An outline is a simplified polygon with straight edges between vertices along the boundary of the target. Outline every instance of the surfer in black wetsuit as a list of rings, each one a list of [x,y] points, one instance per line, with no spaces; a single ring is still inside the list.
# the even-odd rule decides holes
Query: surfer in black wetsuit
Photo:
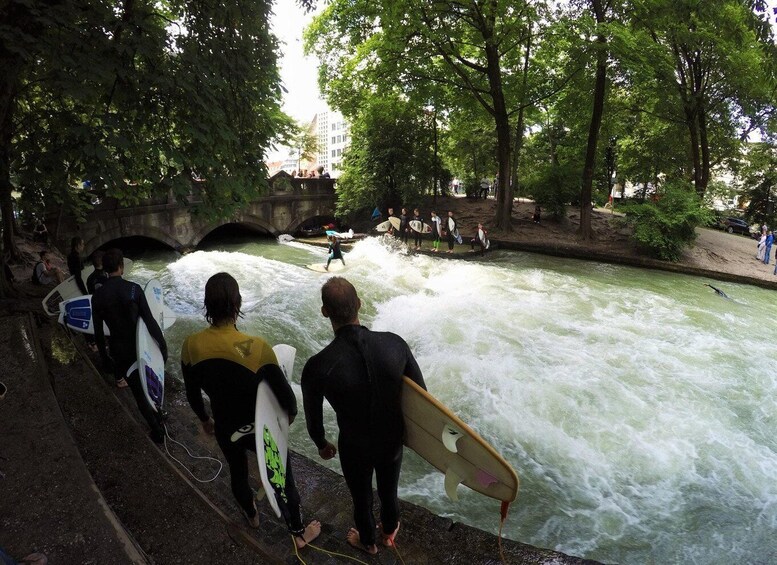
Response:
[[[422,374],[406,342],[398,335],[388,332],[373,332],[359,324],[358,314],[361,304],[354,287],[345,278],[333,277],[322,286],[322,315],[330,319],[335,335],[334,340],[319,353],[309,359],[303,370],[301,383],[308,431],[323,459],[330,459],[339,451],[326,437],[323,422],[322,404],[325,397],[335,410],[339,429],[338,445],[343,474],[352,497],[356,527],[348,531],[348,543],[371,554],[377,553],[373,507],[372,477],[375,473],[381,508],[381,543],[390,547],[399,528],[399,513],[397,489],[402,459],[404,424],[400,400],[403,374],[425,388]]]
[[[105,367],[114,373],[118,387],[123,388],[129,386],[141,413],[151,429],[150,437],[156,443],[163,443],[164,435],[159,413],[154,411],[143,390],[137,368],[127,376],[127,371],[137,360],[136,331],[138,318],[142,317],[152,338],[156,341],[165,361],[167,360],[167,345],[162,332],[152,314],[142,288],[136,283],[122,279],[124,264],[122,252],[118,249],[110,249],[103,255],[103,266],[109,277],[95,292],[92,297],[92,312],[96,343]],[[110,355],[107,348],[103,327],[104,321],[110,331]]]
[[[409,229],[409,220],[407,210],[406,208],[402,208],[400,218],[400,225],[399,230],[402,243],[407,244],[408,235]]]
[[[714,290],[716,294],[724,298],[728,299],[729,297],[721,290],[709,284],[704,283],[706,287],[707,286]]]
[[[84,249],[84,243],[82,238],[76,236],[71,239],[71,250],[67,257],[68,269],[70,273],[74,277],[78,287],[82,294],[86,295],[88,292],[85,282],[82,277],[82,272],[84,265],[81,255]]]
[[[327,262],[325,268],[328,271],[331,261],[335,259],[340,259],[344,267],[345,265],[344,259],[342,253],[340,239],[336,236],[332,235],[327,237],[330,241],[329,248],[329,253]]]
[[[237,281],[227,273],[217,273],[206,282],[204,301],[209,328],[187,337],[182,346],[181,365],[189,404],[200,420],[204,431],[214,435],[229,465],[232,491],[251,526],[257,529],[260,525],[254,495],[248,483],[248,468],[246,450],[256,451],[254,434],[241,434],[232,441],[234,432],[254,423],[257,391],[260,381],[266,380],[281,406],[287,413],[291,424],[297,413],[296,398],[280,367],[272,349],[262,338],[248,335],[238,331],[235,325],[242,301]],[[298,548],[303,547],[319,535],[321,527],[319,521],[312,521],[306,528],[302,522],[299,493],[296,489],[289,456],[285,462],[285,500],[276,496],[279,507]],[[209,396],[213,418],[209,417],[202,398],[203,391]]]

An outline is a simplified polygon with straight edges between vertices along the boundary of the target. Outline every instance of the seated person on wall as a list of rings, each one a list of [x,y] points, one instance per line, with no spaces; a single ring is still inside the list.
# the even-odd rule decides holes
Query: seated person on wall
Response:
[[[65,280],[65,275],[63,271],[57,267],[53,266],[50,261],[51,260],[49,252],[45,250],[39,253],[40,259],[36,264],[33,270],[32,281],[33,283],[47,286],[55,283],[58,284]]]

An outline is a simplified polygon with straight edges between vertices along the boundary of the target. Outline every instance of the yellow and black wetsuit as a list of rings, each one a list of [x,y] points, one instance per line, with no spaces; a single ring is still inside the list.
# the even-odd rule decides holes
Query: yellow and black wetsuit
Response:
[[[381,506],[380,514],[384,533],[389,534],[396,529],[399,519],[397,488],[401,466],[404,423],[401,406],[401,391],[404,375],[426,389],[421,371],[406,342],[398,335],[388,332],[373,332],[360,325],[347,325],[337,329],[335,339],[322,351],[309,359],[303,370],[301,382],[308,433],[319,449],[326,445],[322,406],[325,397],[336,413],[339,430],[338,445],[342,471],[353,500],[355,522],[362,543],[367,546],[375,544],[375,521],[372,513],[373,501],[372,479],[374,472]]]
[[[244,436],[236,442],[231,441],[232,434],[242,427],[254,423],[256,394],[259,383],[265,379],[281,405],[292,419],[297,413],[296,398],[280,367],[272,348],[261,338],[245,334],[231,326],[213,326],[187,337],[182,346],[181,363],[188,402],[201,421],[208,421],[208,414],[201,395],[203,391],[208,395],[215,425],[216,439],[230,467],[231,483],[233,494],[245,513],[250,517],[255,515],[253,503],[254,495],[249,485],[246,449],[255,451],[254,435]],[[290,531],[297,536],[304,531],[300,510],[300,499],[295,485],[289,457],[286,462],[286,502],[276,496]]]

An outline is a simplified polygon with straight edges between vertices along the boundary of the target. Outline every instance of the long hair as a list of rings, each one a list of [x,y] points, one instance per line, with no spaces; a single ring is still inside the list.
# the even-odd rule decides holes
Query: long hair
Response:
[[[222,325],[226,323],[234,323],[238,317],[242,315],[240,310],[242,301],[237,281],[229,273],[221,272],[210,277],[206,284],[204,302],[206,320],[212,325]]]

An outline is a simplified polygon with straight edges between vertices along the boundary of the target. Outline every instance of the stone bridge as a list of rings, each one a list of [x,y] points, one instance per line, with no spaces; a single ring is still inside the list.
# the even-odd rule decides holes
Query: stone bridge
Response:
[[[335,203],[334,180],[293,178],[285,173],[278,173],[269,180],[271,188],[266,195],[257,199],[228,219],[205,221],[192,215],[193,207],[200,200],[193,195],[185,205],[176,201],[170,196],[147,201],[135,206],[123,207],[114,198],[101,198],[86,216],[84,223],[77,223],[74,217],[47,217],[47,225],[58,247],[63,250],[69,250],[71,237],[79,236],[85,241],[85,252],[89,253],[113,240],[128,237],[140,236],[153,239],[182,252],[194,249],[210,233],[220,227],[231,224],[276,236],[285,233],[294,234],[306,226],[319,226],[334,219]]]

